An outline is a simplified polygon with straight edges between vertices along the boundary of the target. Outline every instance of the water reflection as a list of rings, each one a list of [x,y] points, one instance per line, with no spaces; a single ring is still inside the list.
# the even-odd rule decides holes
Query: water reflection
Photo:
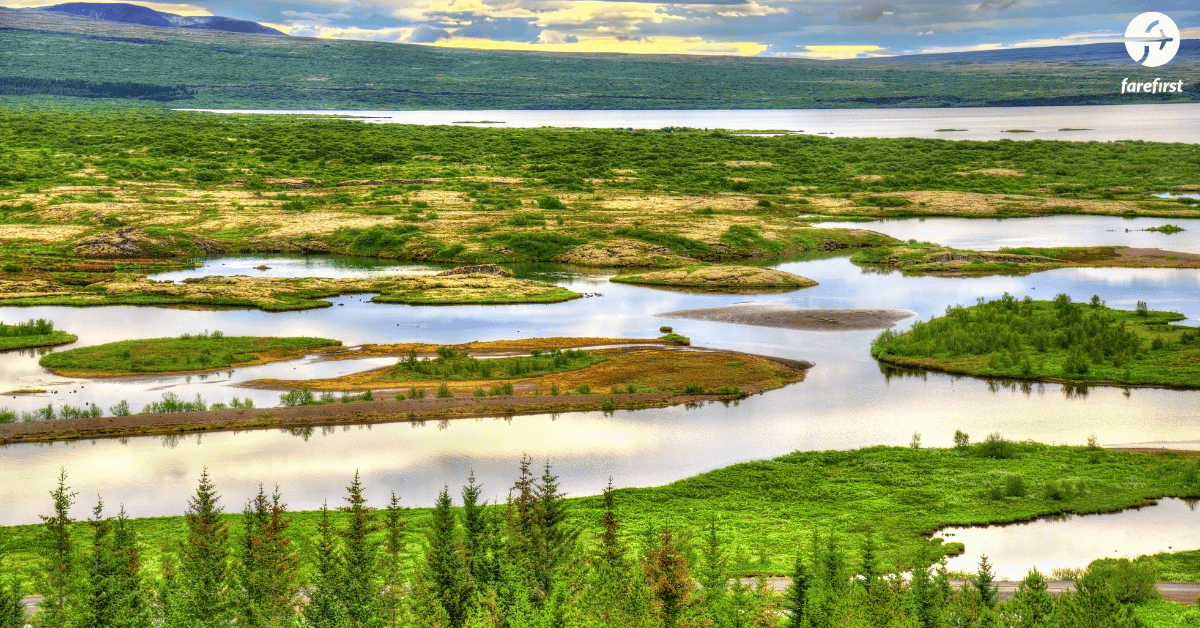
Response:
[[[389,424],[361,430],[330,426],[299,433],[275,430],[207,434],[202,441],[135,438],[6,448],[0,456],[0,497],[6,504],[0,523],[31,523],[47,510],[30,484],[48,489],[60,466],[67,468],[74,490],[124,505],[136,517],[182,513],[201,469],[207,466],[229,504],[251,498],[260,484],[280,484],[293,509],[310,509],[339,494],[356,468],[362,472],[370,496],[381,499],[394,489],[413,505],[430,505],[444,484],[458,485],[472,469],[497,488],[507,486],[521,454],[553,461],[569,494],[595,494],[613,477],[618,486],[657,485],[728,464],[779,455],[798,449],[834,449],[908,442],[916,430],[926,446],[951,446],[955,430],[986,434],[999,431],[1009,439],[1082,444],[1094,433],[1104,443],[1193,440],[1200,421],[1200,392],[1093,387],[1085,391],[1061,385],[999,382],[881,367],[867,351],[877,331],[819,332],[681,320],[668,322],[698,345],[813,361],[804,382],[738,401],[606,414],[595,412],[463,420]],[[348,344],[420,341],[447,343],[557,335],[639,338],[658,335],[659,312],[721,306],[749,300],[745,296],[665,292],[606,282],[608,274],[592,269],[582,275],[552,264],[517,267],[521,277],[552,280],[571,289],[605,295],[553,305],[417,307],[368,303],[361,295],[332,300],[344,306],[301,312],[167,310],[137,307],[0,309],[0,317],[44,317],[80,336],[79,345],[218,329],[229,335],[308,335],[338,338]],[[818,280],[819,286],[787,294],[752,297],[750,301],[803,307],[908,309],[918,313],[897,329],[982,297],[1068,294],[1078,302],[1098,294],[1112,306],[1132,309],[1138,299],[1200,320],[1200,273],[1194,270],[1132,269],[1063,269],[1022,277],[948,278],[865,273],[842,257],[782,263],[779,268]],[[135,411],[169,390],[188,400],[200,393],[208,403],[249,396],[259,408],[278,405],[278,392],[237,388],[238,384],[252,378],[326,377],[392,364],[391,358],[353,363],[307,359],[205,374],[205,379],[174,376],[88,381],[53,376],[38,367],[35,356],[0,355],[0,380],[8,388],[44,388],[50,392],[35,399],[8,395],[0,404],[21,410],[47,405],[98,403],[104,409],[125,398]]]
[[[965,554],[948,559],[949,569],[975,572],[981,555],[986,555],[1000,578],[1018,580],[1034,567],[1048,575],[1055,568],[1084,568],[1093,560],[1100,558],[1132,558],[1143,554],[1200,549],[1200,539],[1193,533],[1200,520],[1200,513],[1196,512],[1197,500],[1168,498],[1160,501],[1158,505],[1127,510],[1117,513],[1086,515],[1059,514],[1028,522],[986,527],[950,527],[936,534],[946,540],[965,544]]]

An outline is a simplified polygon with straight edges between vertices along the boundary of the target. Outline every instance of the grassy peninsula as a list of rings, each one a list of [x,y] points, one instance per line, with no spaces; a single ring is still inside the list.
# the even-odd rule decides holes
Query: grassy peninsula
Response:
[[[55,330],[53,321],[42,319],[31,320],[11,325],[0,323],[0,351],[53,346],[68,344],[77,340],[77,336],[60,330]]]
[[[621,523],[620,538],[630,547],[643,547],[647,527],[673,529],[690,561],[697,561],[706,526],[717,520],[732,574],[788,574],[798,553],[808,547],[814,531],[833,534],[852,565],[858,565],[867,535],[873,536],[881,570],[909,569],[920,556],[962,552],[962,544],[931,541],[925,534],[947,526],[1022,521],[1051,514],[1106,512],[1147,504],[1165,496],[1200,496],[1200,474],[1195,453],[1166,452],[1153,455],[1096,448],[1009,441],[997,434],[952,448],[870,447],[856,450],[796,452],[772,459],[736,464],[656,487],[617,489],[615,514]],[[142,557],[148,572],[157,573],[163,547],[171,547],[186,531],[182,516],[131,520],[144,549]],[[6,557],[5,570],[30,574],[36,562],[36,525],[3,527],[0,546]],[[585,530],[584,545],[595,547],[600,541],[595,524],[604,515],[604,499],[598,495],[567,499],[569,521]],[[320,512],[288,512],[289,536],[299,548],[311,548]],[[408,548],[420,548],[430,508],[406,508]],[[1172,563],[1173,578],[1200,580],[1197,567]],[[386,503],[386,495],[369,495],[370,503]],[[346,515],[332,510],[329,516],[340,525]],[[308,552],[303,559],[309,567],[317,557]],[[84,539],[87,522],[75,523]],[[234,524],[240,515],[227,514],[225,520]]]
[[[693,265],[674,269],[639,274],[614,276],[610,280],[615,282],[645,285],[679,287],[705,289],[797,289],[814,286],[818,284],[815,280],[775,269],[732,265],[710,266]]]
[[[950,306],[945,315],[914,324],[911,330],[902,333],[886,330],[872,343],[872,355],[882,362],[904,367],[926,369],[976,376],[1122,385],[1146,385],[1200,388],[1200,328],[1168,325],[1185,317],[1176,313],[1150,310],[1145,302],[1139,302],[1135,311],[1109,309],[1096,295],[1089,303],[1073,303],[1068,295],[1060,294],[1052,301],[1035,301],[1029,297],[1020,300],[1006,293],[1002,298],[966,307]]]
[[[120,341],[52,353],[42,357],[39,363],[56,374],[73,377],[105,377],[151,373],[178,373],[203,371],[270,362],[298,357],[312,350],[337,346],[342,344],[336,340],[306,337],[272,337],[226,336],[218,330],[210,333],[185,334],[175,338],[163,338]]]
[[[994,251],[979,251],[956,249],[932,243],[910,240],[896,245],[860,249],[851,256],[851,261],[858,264],[883,266],[911,275],[976,276],[999,274],[1018,275],[1065,267],[1147,267],[1200,268],[1200,255],[1154,249],[1140,249],[1118,246],[1056,247],[1009,247]]]

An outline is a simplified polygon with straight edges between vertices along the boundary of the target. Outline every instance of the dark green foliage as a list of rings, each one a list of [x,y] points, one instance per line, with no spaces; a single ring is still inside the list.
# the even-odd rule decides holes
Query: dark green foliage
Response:
[[[795,564],[791,572],[792,581],[785,594],[784,610],[789,616],[788,627],[793,628],[799,628],[804,625],[805,613],[809,590],[813,584],[813,574],[808,562],[809,558],[801,551],[797,551],[796,555]]]
[[[22,599],[24,593],[21,580],[14,576],[0,581],[0,628],[22,628],[25,624],[25,605]],[[4,566],[0,561],[0,567]]]
[[[350,628],[372,628],[381,625],[377,579],[379,556],[378,543],[370,537],[376,529],[376,519],[366,507],[358,472],[347,489],[348,517],[345,529],[341,532],[343,569],[339,593],[346,612]]]
[[[289,523],[285,516],[286,507],[283,503],[277,487],[269,500],[260,486],[260,492],[243,510],[243,534],[236,578],[239,588],[235,598],[240,627],[271,628],[294,625],[298,619],[296,609],[300,602],[299,557],[287,534]]]
[[[337,533],[329,518],[328,506],[323,504],[317,526],[318,535],[314,558],[314,576],[312,580],[308,603],[304,608],[304,617],[308,624],[315,627],[338,628],[345,628],[349,626],[347,612],[341,598],[341,585],[343,564],[337,541]]]
[[[1017,299],[1007,294],[999,299],[969,307],[949,306],[944,316],[913,324],[912,330],[899,334],[887,329],[874,340],[871,351],[877,359],[906,366],[930,368],[976,375],[1041,379],[1062,378],[1086,381],[1163,384],[1192,387],[1200,386],[1200,368],[1190,366],[1200,354],[1182,336],[1195,330],[1165,324],[1183,317],[1170,312],[1133,312],[1112,310],[1104,306],[1073,303],[1065,293],[1052,302]]]
[[[473,586],[480,592],[499,586],[501,550],[499,522],[496,511],[479,502],[482,486],[476,483],[473,472],[462,490],[463,508],[463,547]]]
[[[560,232],[534,232],[510,231],[497,233],[486,237],[487,242],[491,245],[506,247],[525,260],[530,261],[552,261],[556,256],[561,254],[573,247],[585,243],[585,241]]]
[[[414,351],[397,362],[390,372],[390,377],[399,380],[424,379],[436,379],[458,381],[474,379],[491,379],[501,377],[534,377],[586,367],[604,360],[602,356],[591,354],[579,349],[557,349],[537,355],[480,359],[472,357],[464,350],[443,346],[438,348],[438,357],[418,359]],[[511,383],[505,383],[490,394],[512,394]]]
[[[558,197],[549,195],[539,196],[537,200],[539,208],[555,210],[566,209],[566,206]]]
[[[434,596],[445,613],[452,628],[461,628],[466,621],[470,602],[474,594],[474,587],[462,537],[456,524],[447,488],[443,488],[433,509],[431,525],[427,537],[427,546],[421,580],[431,588]]]
[[[682,236],[658,232],[642,227],[618,227],[612,230],[613,235],[631,238],[666,247],[676,254],[705,259],[711,254],[712,248],[704,242]]]
[[[993,432],[987,436],[983,442],[977,445],[978,451],[984,456],[995,459],[1002,459],[1011,458],[1015,452],[1015,448],[1012,442],[1007,440],[998,432]]]
[[[40,625],[55,628],[65,628],[69,625],[73,609],[71,603],[80,587],[80,575],[78,550],[73,539],[72,528],[73,521],[69,514],[76,493],[71,493],[65,483],[66,473],[64,468],[59,475],[57,488],[50,493],[54,503],[54,515],[41,516],[43,523],[39,533],[39,540],[42,545],[42,562],[36,585],[38,593],[43,596],[39,606]]]
[[[414,237],[421,233],[420,227],[413,225],[399,225],[389,226],[375,225],[368,228],[359,228],[343,227],[336,230],[333,235],[345,242],[348,252],[363,255],[385,256],[387,252],[397,253]]]
[[[1151,561],[1131,561],[1125,557],[1119,559],[1105,559],[1094,561],[1089,567],[1089,571],[1095,572],[1106,583],[1119,603],[1124,604],[1138,604],[1161,597],[1156,585],[1158,575]]]
[[[1054,601],[1048,592],[1047,581],[1041,573],[1034,569],[1019,583],[1010,605],[1012,615],[1016,617],[1015,628],[1031,628],[1044,626],[1049,623],[1054,615]]]
[[[380,606],[384,625],[388,628],[399,628],[403,619],[403,606],[407,576],[404,561],[406,546],[404,535],[406,523],[402,514],[398,496],[393,492],[386,510],[384,528],[385,536],[382,561],[383,591],[381,595]]]
[[[233,606],[229,597],[230,587],[232,581],[229,562],[229,528],[221,516],[222,508],[217,505],[219,498],[205,468],[202,473],[196,493],[190,499],[185,517],[188,530],[187,539],[179,546],[179,586],[174,591],[176,598],[170,602],[179,620],[187,625],[199,628],[225,628],[233,617]]]
[[[47,335],[55,332],[54,323],[45,319],[40,318],[35,320],[31,318],[29,321],[11,325],[0,323],[0,337],[13,337]],[[20,272],[19,268],[18,270],[13,272]]]
[[[93,510],[94,518],[89,521],[93,530],[92,548],[83,561],[81,603],[73,618],[77,626],[103,626],[117,628],[149,628],[151,624],[150,608],[144,592],[140,573],[141,565],[136,540],[123,508],[115,520],[103,517],[103,505],[101,500]]]
[[[657,602],[657,611],[665,628],[674,628],[680,625],[680,620],[693,604],[697,604],[696,585],[690,574],[686,558],[676,545],[674,535],[670,528],[664,528],[654,545],[647,550],[644,562],[646,580]]]
[[[720,236],[721,240],[735,249],[751,255],[760,255],[780,252],[784,246],[778,242],[763,237],[760,232],[762,228],[757,228],[746,225],[736,224],[731,226]]]
[[[987,560],[986,555],[981,555],[979,566],[972,583],[979,593],[982,604],[989,609],[994,608],[999,600],[998,588],[994,583],[994,575],[991,564]]]

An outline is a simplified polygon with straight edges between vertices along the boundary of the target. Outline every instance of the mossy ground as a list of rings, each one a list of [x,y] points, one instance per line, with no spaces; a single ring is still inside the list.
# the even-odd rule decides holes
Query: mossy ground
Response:
[[[218,333],[205,333],[169,338],[127,340],[51,353],[42,357],[39,363],[56,374],[72,377],[108,377],[134,374],[198,372],[295,358],[308,352],[341,345],[340,341],[320,338],[298,337],[278,338],[274,337],[227,336]]]

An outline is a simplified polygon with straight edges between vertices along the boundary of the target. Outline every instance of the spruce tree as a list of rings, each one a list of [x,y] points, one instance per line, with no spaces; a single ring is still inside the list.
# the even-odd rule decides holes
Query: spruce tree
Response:
[[[314,576],[309,593],[309,602],[304,608],[304,618],[311,628],[348,628],[348,618],[340,596],[342,567],[336,532],[329,518],[328,505],[323,503],[317,525],[318,534],[314,568]]]
[[[874,536],[872,533],[868,532],[864,540],[862,560],[859,572],[864,588],[869,590],[880,576]]]
[[[698,579],[701,585],[702,603],[705,612],[712,621],[715,628],[722,628],[732,624],[735,611],[730,603],[729,594],[729,579],[726,559],[717,532],[717,524],[714,518],[706,528],[706,541],[703,551],[703,565]]]
[[[239,588],[238,607],[239,625],[257,628],[274,628],[296,625],[297,619],[295,609],[299,601],[299,559],[286,534],[288,523],[284,515],[286,510],[277,487],[268,501],[261,485],[256,497],[250,501],[243,512],[244,537],[242,541],[238,578]]]
[[[0,579],[0,628],[23,628],[26,622],[25,611],[25,605],[22,599],[24,594],[22,585],[18,578],[14,575],[6,581]],[[0,560],[0,571],[4,570],[3,560]]]
[[[403,621],[403,607],[406,582],[404,564],[404,555],[406,548],[403,534],[405,523],[403,519],[398,497],[393,491],[385,516],[385,540],[383,562],[384,587],[381,599],[382,612],[385,625],[389,628],[399,628]]]
[[[191,498],[185,517],[189,533],[180,548],[180,563],[178,569],[178,587],[173,590],[177,598],[170,603],[180,621],[180,625],[198,628],[227,628],[233,619],[233,609],[229,597],[231,578],[229,559],[229,527],[221,518],[222,508],[217,505],[219,498],[205,468],[195,495]]]
[[[69,512],[77,493],[70,492],[66,484],[66,470],[61,468],[57,488],[49,493],[54,501],[54,515],[41,517],[43,524],[38,535],[43,549],[42,564],[37,583],[37,591],[44,597],[39,604],[39,625],[49,628],[66,628],[70,623],[75,596],[80,587],[79,561],[72,536],[72,520]]]
[[[1017,628],[1032,628],[1045,625],[1054,614],[1054,601],[1048,591],[1048,584],[1044,576],[1034,568],[1027,575],[1019,584],[1009,605],[1010,611],[1014,618],[1013,625]]]
[[[809,589],[812,585],[813,575],[809,568],[803,551],[798,551],[796,557],[795,564],[791,573],[792,581],[785,594],[784,610],[790,618],[788,624],[789,628],[799,628],[804,625],[804,617]]]
[[[474,588],[482,594],[489,588],[494,588],[499,580],[499,555],[500,549],[498,525],[492,511],[478,501],[483,487],[476,483],[473,471],[468,480],[468,484],[462,488],[464,542],[465,554],[471,575]]]
[[[341,596],[351,628],[374,628],[382,625],[383,619],[379,611],[380,589],[375,578],[379,561],[378,544],[370,539],[369,535],[376,530],[376,523],[366,507],[358,471],[348,489],[349,515],[346,529],[342,532],[344,569],[342,581]]]
[[[558,477],[551,472],[551,465],[547,460],[541,478],[535,489],[537,501],[537,521],[539,529],[537,559],[535,570],[541,590],[549,593],[554,587],[564,569],[575,556],[576,542],[581,531],[567,523],[568,514],[565,494],[559,491]]]
[[[1076,583],[1076,590],[1074,594],[1064,594],[1058,603],[1061,628],[1136,628],[1143,625],[1133,614],[1132,606],[1123,606],[1118,600],[1099,570],[1089,569]]]
[[[648,552],[645,558],[645,575],[647,583],[653,593],[659,614],[665,628],[674,628],[678,626],[685,612],[696,600],[694,596],[696,585],[689,572],[686,558],[676,546],[673,534],[670,528],[664,528],[658,544]]]
[[[149,611],[141,583],[139,558],[135,539],[123,509],[116,520],[104,517],[102,500],[93,509],[94,517],[90,522],[93,532],[92,548],[83,561],[81,587],[78,612],[73,617],[73,625],[83,628],[102,626],[109,628],[147,628],[150,624]]]
[[[456,525],[447,488],[443,488],[434,507],[429,530],[424,569],[424,581],[428,583],[446,614],[451,628],[461,628],[464,624],[474,596],[469,569],[466,562],[463,543]]]
[[[988,563],[986,555],[981,555],[981,557],[976,576],[973,582],[979,593],[983,606],[989,609],[993,609],[999,600],[998,589],[994,584],[994,575],[992,570],[992,566]]]

